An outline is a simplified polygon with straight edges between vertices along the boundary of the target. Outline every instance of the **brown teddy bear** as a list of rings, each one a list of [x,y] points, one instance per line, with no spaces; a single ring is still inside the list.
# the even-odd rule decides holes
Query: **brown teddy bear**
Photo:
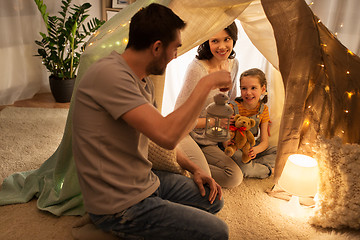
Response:
[[[225,149],[224,151],[226,155],[230,157],[234,154],[237,149],[241,149],[242,151],[242,162],[246,163],[250,161],[252,159],[249,157],[249,153],[250,147],[251,147],[255,145],[255,139],[253,135],[250,130],[251,128],[255,126],[255,120],[244,116],[239,115],[241,114],[236,114],[234,118],[235,121],[234,126],[230,126],[231,135],[231,139],[228,145]]]

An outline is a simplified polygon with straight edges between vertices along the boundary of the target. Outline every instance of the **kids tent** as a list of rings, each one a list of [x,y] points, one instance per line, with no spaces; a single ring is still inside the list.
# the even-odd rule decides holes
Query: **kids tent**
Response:
[[[76,86],[86,70],[93,62],[115,50],[122,53],[126,45],[130,18],[141,8],[152,2],[156,2],[168,6],[188,24],[182,35],[183,43],[179,55],[201,43],[236,19],[240,21],[252,42],[274,67],[280,71],[285,92],[285,98],[281,117],[277,143],[278,149],[275,171],[275,182],[280,177],[288,156],[299,152],[314,156],[313,147],[319,145],[319,141],[335,139],[340,146],[355,145],[351,152],[358,152],[360,140],[360,129],[357,125],[360,117],[360,59],[340,43],[314,15],[304,0],[264,0],[260,1],[238,0],[211,0],[205,1],[183,0],[138,0],[107,21],[88,42],[86,51],[82,54]],[[36,195],[39,209],[48,211],[56,215],[81,215],[85,213],[72,153],[72,141],[71,136],[73,103],[71,103],[65,130],[61,143],[52,156],[38,169],[14,174],[4,180],[0,194],[0,205],[28,202]],[[164,84],[164,77],[154,79],[158,94],[158,102],[162,101],[162,91]]]

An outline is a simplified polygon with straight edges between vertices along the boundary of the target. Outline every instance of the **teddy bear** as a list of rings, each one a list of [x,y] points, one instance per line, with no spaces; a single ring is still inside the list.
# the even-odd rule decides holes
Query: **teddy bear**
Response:
[[[256,125],[255,120],[244,116],[239,115],[241,114],[237,114],[233,117],[235,122],[233,127],[231,124],[230,129],[229,127],[231,139],[228,145],[225,149],[224,151],[226,155],[230,157],[234,154],[237,149],[241,149],[242,151],[242,162],[246,163],[250,161],[252,159],[249,157],[249,153],[250,147],[251,147],[255,145],[255,139],[253,135],[250,130],[250,129]]]

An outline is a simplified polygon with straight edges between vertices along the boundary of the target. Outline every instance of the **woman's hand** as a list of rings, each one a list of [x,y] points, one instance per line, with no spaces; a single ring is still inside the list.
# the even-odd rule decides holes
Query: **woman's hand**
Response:
[[[204,197],[206,193],[205,190],[204,186],[206,183],[209,187],[210,188],[209,199],[208,199],[211,204],[215,201],[215,200],[218,195],[218,199],[221,200],[222,196],[222,190],[220,185],[211,177],[206,174],[201,170],[199,168],[199,170],[193,173],[193,180],[197,185],[199,189],[201,196],[203,196]]]

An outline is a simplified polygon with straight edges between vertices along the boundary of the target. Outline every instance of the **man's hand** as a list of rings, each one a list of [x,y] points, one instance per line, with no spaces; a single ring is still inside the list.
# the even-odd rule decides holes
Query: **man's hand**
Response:
[[[212,204],[215,200],[218,195],[218,197],[220,201],[222,197],[222,193],[221,186],[215,182],[215,180],[207,174],[187,157],[179,148],[176,148],[177,160],[177,161],[182,168],[187,170],[193,174],[193,180],[197,185],[199,189],[201,196],[205,196],[206,195],[206,191],[205,190],[204,185],[208,185],[210,189],[209,197],[208,201]]]
[[[199,170],[193,173],[193,179],[194,181],[198,186],[201,196],[203,196],[204,197],[206,193],[205,190],[204,185],[208,185],[210,189],[209,197],[208,201],[212,204],[215,200],[218,195],[218,199],[221,200],[222,196],[222,190],[220,185],[211,177],[206,174],[201,170],[199,168]]]
[[[230,72],[224,70],[220,70],[220,71],[213,72],[203,77],[200,81],[204,81],[208,82],[211,86],[211,89],[221,89],[219,90],[225,92],[231,89],[232,84]]]

